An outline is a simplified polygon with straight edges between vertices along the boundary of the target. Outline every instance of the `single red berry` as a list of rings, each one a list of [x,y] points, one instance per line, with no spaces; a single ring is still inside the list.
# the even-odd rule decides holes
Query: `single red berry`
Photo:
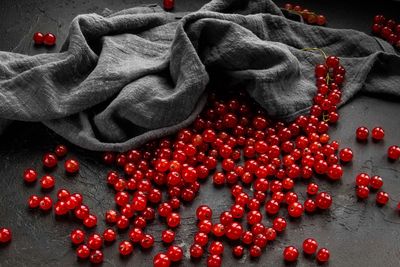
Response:
[[[118,229],[125,229],[129,227],[129,223],[130,223],[128,218],[124,215],[120,215],[122,216],[119,216],[117,220],[116,225]]]
[[[281,217],[278,217],[273,220],[273,229],[279,233],[284,231],[286,229],[287,223],[285,219]]]
[[[112,242],[115,241],[115,240],[117,236],[116,232],[113,229],[109,228],[107,229],[105,229],[103,233],[103,239],[108,242]]]
[[[104,256],[102,251],[98,250],[95,250],[91,252],[90,257],[90,262],[94,264],[98,264],[102,262],[103,262]]]
[[[142,248],[146,249],[152,247],[154,243],[154,237],[152,235],[148,234],[144,234],[143,238],[140,240],[140,244]]]
[[[102,236],[96,233],[92,234],[88,237],[88,239],[87,244],[90,249],[94,250],[99,249],[101,248],[103,244],[103,240]]]
[[[361,185],[359,186],[357,186],[356,191],[357,196],[361,199],[365,199],[368,198],[369,194],[369,188],[367,186]]]
[[[133,244],[132,246],[131,242],[125,240],[120,243],[118,248],[121,255],[126,256],[132,254],[133,250]]]
[[[198,244],[202,246],[205,246],[208,242],[208,235],[205,233],[201,232],[197,232],[194,237],[194,243]]]
[[[68,190],[64,189],[59,189],[57,193],[57,199],[61,201],[65,201],[69,199],[71,194],[70,193]]]
[[[243,256],[244,252],[244,247],[240,245],[236,245],[238,246],[233,247],[232,252],[234,256],[239,258]]]
[[[289,246],[285,248],[283,252],[283,256],[285,261],[292,262],[296,261],[298,259],[299,253],[296,247],[292,246]]]
[[[217,255],[213,254],[215,255],[209,255],[207,258],[207,267],[220,267],[222,263],[222,259],[221,256]]]
[[[28,200],[28,204],[29,208],[35,208],[39,207],[41,199],[39,196],[35,195],[31,195]]]
[[[329,250],[325,248],[321,248],[317,253],[316,257],[317,261],[321,263],[325,263],[325,262],[329,261],[330,255],[330,254]]]
[[[44,37],[43,42],[44,45],[49,46],[54,46],[56,43],[56,37],[55,35],[51,33],[47,33]]]
[[[212,216],[212,212],[211,208],[205,205],[202,205],[198,207],[196,211],[196,215],[198,220],[210,220]]]
[[[381,205],[386,205],[389,200],[389,194],[383,191],[381,191],[377,193],[376,198],[376,202]]]
[[[53,153],[47,153],[43,156],[42,160],[43,164],[46,168],[52,168],[56,166],[58,161],[56,155]]]
[[[67,159],[64,164],[64,167],[67,173],[75,173],[79,171],[79,162],[73,159]]]
[[[369,131],[368,128],[364,127],[359,127],[358,129],[357,127],[356,134],[356,138],[361,141],[363,141],[367,140],[369,135]]]
[[[55,178],[53,176],[49,175],[44,175],[46,176],[43,176],[40,180],[41,187],[44,189],[49,189],[54,187],[55,183]]]
[[[41,200],[39,206],[40,209],[44,211],[47,211],[51,209],[53,204],[53,203],[52,199],[48,196],[44,196]]]
[[[91,228],[95,227],[97,224],[97,217],[95,215],[89,214],[85,219],[84,217],[83,223],[86,227]]]
[[[388,147],[388,153],[387,151],[388,157],[389,159],[394,160],[398,160],[400,157],[400,147],[395,145]]]
[[[175,239],[175,232],[173,230],[167,229],[162,232],[162,240],[163,242],[169,244],[167,243],[172,243]]]
[[[39,32],[35,32],[33,36],[33,40],[35,45],[39,45],[43,44],[44,37],[43,33]]]
[[[82,220],[89,216],[89,212],[90,212],[88,207],[85,205],[80,205],[75,208],[74,213],[77,218]]]
[[[326,64],[329,68],[336,69],[339,65],[339,58],[335,56],[330,56],[326,58]]]
[[[11,241],[12,237],[12,233],[10,229],[8,228],[0,228],[0,243],[7,243]]]
[[[352,161],[353,157],[353,153],[351,149],[349,148],[345,148],[339,151],[341,152],[339,152],[340,160],[343,162],[348,162]]]
[[[261,248],[256,245],[252,245],[249,250],[250,256],[254,258],[257,258],[261,256],[262,252]]]
[[[38,175],[36,171],[33,169],[26,169],[24,172],[23,177],[26,182],[31,183],[37,180],[37,175]]]
[[[376,127],[374,128],[373,128],[371,133],[372,137],[375,141],[379,141],[383,139],[385,134],[384,131],[384,129],[380,127]]]
[[[143,231],[139,228],[134,228],[129,232],[129,236],[130,240],[134,243],[138,243],[141,242],[142,238],[143,240],[144,235]]]
[[[169,267],[171,265],[171,261],[168,256],[164,253],[159,253],[155,255],[153,259],[153,266],[156,267]]]
[[[232,222],[226,226],[226,230],[225,234],[228,239],[233,240],[237,240],[241,237],[243,232],[243,228],[241,224],[237,222]]]
[[[356,185],[359,186],[368,186],[370,183],[370,176],[367,174],[365,173],[361,173],[357,175],[356,180]]]
[[[87,245],[83,244],[79,246],[76,250],[76,254],[78,258],[83,259],[87,259],[90,255],[90,249]]]
[[[193,244],[190,248],[190,256],[194,258],[200,258],[204,253],[204,249],[198,244]]]
[[[329,208],[332,204],[332,198],[330,194],[326,192],[321,192],[316,196],[316,200],[315,200],[317,207],[324,210]]]
[[[319,186],[315,183],[310,183],[309,185],[308,183],[307,189],[307,193],[310,195],[316,195],[318,192]]]
[[[318,245],[317,241],[316,240],[312,238],[307,238],[309,239],[304,240],[303,245],[303,251],[307,254],[313,254],[317,251]]]
[[[64,157],[67,154],[68,150],[66,146],[64,145],[57,145],[54,152],[55,152],[56,156],[60,158]]]
[[[62,201],[57,201],[54,206],[54,213],[57,215],[61,216],[66,214],[70,211],[69,210],[67,206],[66,202]]]
[[[300,217],[303,213],[304,209],[302,204],[298,202],[292,202],[288,207],[288,212],[291,217],[296,218]]]
[[[178,262],[182,260],[183,256],[183,251],[181,247],[177,246],[170,246],[167,251],[167,255],[172,262]]]
[[[314,200],[310,199],[307,199],[304,203],[304,207],[305,211],[309,213],[313,213],[316,210],[317,206]]]
[[[375,190],[376,190],[380,189],[383,185],[383,181],[381,177],[377,175],[373,176],[372,176],[370,180],[370,187]]]
[[[224,250],[224,246],[221,242],[217,241],[214,241],[210,244],[209,249],[209,253],[213,255],[222,255]]]
[[[163,6],[166,11],[169,11],[173,9],[175,4],[175,0],[163,0]]]
[[[167,225],[172,228],[174,228],[180,225],[180,215],[177,213],[170,213],[172,214],[168,215],[166,221],[167,221]]]

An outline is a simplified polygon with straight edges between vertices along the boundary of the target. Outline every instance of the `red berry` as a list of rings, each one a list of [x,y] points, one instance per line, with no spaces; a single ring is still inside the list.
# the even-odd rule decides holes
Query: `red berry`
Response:
[[[328,167],[327,173],[328,177],[332,180],[337,180],[341,179],[341,178],[343,174],[343,170],[341,166],[336,164],[334,164]]]
[[[43,42],[44,45],[49,46],[54,46],[56,43],[56,36],[51,33],[47,33],[44,37]]]
[[[244,252],[244,247],[240,245],[236,245],[238,246],[233,247],[232,252],[235,257],[239,257],[238,258],[243,256]]]
[[[339,58],[334,56],[330,56],[326,58],[326,64],[329,68],[333,68],[334,69],[338,67],[339,65]]]
[[[64,157],[67,154],[68,150],[66,146],[64,145],[57,145],[54,152],[55,152],[56,156],[60,158]]]
[[[388,153],[387,151],[388,157],[389,159],[394,160],[398,160],[400,157],[400,147],[395,145],[388,147]]]
[[[175,0],[163,0],[163,6],[166,11],[169,11],[173,9],[174,8]]]
[[[357,175],[356,180],[356,185],[359,186],[368,186],[370,183],[370,176],[367,174],[365,173],[361,173]]]
[[[29,208],[35,208],[39,207],[41,199],[39,196],[35,195],[31,195],[28,200],[28,204]]]
[[[95,215],[89,214],[85,219],[84,217],[83,223],[86,227],[91,228],[95,227],[97,224],[97,217]]]
[[[273,229],[279,233],[279,232],[283,232],[286,229],[287,223],[285,219],[281,217],[278,217],[273,220]]]
[[[190,248],[190,256],[194,258],[200,258],[204,253],[204,251],[202,247],[198,244],[193,244]]]
[[[321,192],[316,196],[316,200],[315,200],[317,207],[324,210],[329,208],[332,204],[332,198],[330,194],[326,192]]]
[[[309,213],[313,213],[316,210],[317,206],[314,200],[310,199],[307,199],[304,203],[304,207],[305,211]]]
[[[374,176],[372,176],[370,180],[370,185],[372,189],[376,190],[380,189],[383,185],[383,181],[381,177],[376,175]]]
[[[220,267],[222,263],[222,258],[218,255],[211,255],[207,257],[207,267]]]
[[[228,239],[233,240],[237,240],[241,237],[243,232],[243,228],[241,224],[237,222],[233,222],[228,225],[227,225],[225,234]]]
[[[356,136],[358,140],[363,141],[367,140],[369,135],[369,130],[365,127],[361,127],[357,128],[356,132]]]
[[[353,157],[353,153],[351,149],[349,148],[345,148],[341,150],[340,150],[339,154],[341,161],[345,162],[349,162],[352,161]]]
[[[88,216],[89,216],[89,212],[90,212],[88,207],[85,205],[79,205],[81,206],[77,206],[74,211],[75,216],[79,219],[83,220],[84,219]]]
[[[167,255],[172,262],[178,262],[182,260],[183,256],[183,251],[181,247],[177,246],[171,246],[168,248]]]
[[[65,201],[69,199],[70,197],[70,192],[68,190],[64,189],[59,189],[57,193],[57,199],[61,201]]]
[[[12,237],[12,233],[10,229],[6,228],[0,228],[0,243],[7,243],[11,241]]]
[[[113,229],[109,228],[105,230],[104,229],[103,236],[104,240],[108,242],[112,242],[115,241],[115,240],[117,236],[116,232]]]
[[[154,243],[154,237],[152,235],[148,234],[144,234],[143,238],[140,240],[140,244],[142,248],[146,249],[152,247]]]
[[[99,249],[101,248],[103,244],[103,240],[102,236],[96,233],[95,233],[91,235],[90,235],[87,242],[88,247],[93,250]]]
[[[262,252],[261,248],[256,245],[252,245],[249,250],[250,256],[254,258],[257,258],[261,256]]]
[[[221,242],[217,241],[214,241],[210,244],[209,249],[209,253],[213,255],[222,255],[224,250],[224,246]]]
[[[381,191],[377,193],[376,198],[376,202],[381,205],[386,205],[389,200],[389,194],[383,191]]]
[[[303,213],[304,209],[302,204],[298,202],[294,202],[288,206],[288,212],[291,217],[296,218],[300,217]]]
[[[53,203],[52,199],[48,196],[44,196],[41,200],[39,206],[40,209],[44,211],[47,211],[51,209],[53,204]]]
[[[297,249],[293,246],[289,246],[285,248],[283,252],[283,256],[285,261],[292,262],[296,261],[298,259],[299,253]]]
[[[168,256],[164,253],[157,253],[153,259],[153,266],[156,267],[169,267],[171,265],[171,261]]]
[[[172,243],[175,239],[175,232],[169,229],[162,231],[162,241],[165,243]]]
[[[167,221],[167,225],[172,228],[174,228],[180,225],[180,215],[177,213],[170,213],[172,214],[168,215],[166,221]]]
[[[323,263],[329,261],[330,255],[330,254],[329,250],[325,248],[321,248],[317,253],[316,258],[318,262]]]
[[[26,182],[31,183],[35,181],[36,181],[37,177],[37,172],[33,169],[26,169],[24,172],[23,177]]]
[[[53,176],[49,175],[44,175],[46,176],[43,176],[40,180],[41,187],[44,189],[48,189],[53,188],[55,184],[55,180]]]
[[[35,45],[39,45],[43,44],[44,37],[43,33],[39,32],[35,32],[33,36],[33,40]]]
[[[57,201],[54,206],[54,212],[55,214],[60,216],[63,215],[67,214],[69,210],[66,204],[66,202],[62,201]]]
[[[42,161],[44,166],[48,168],[52,168],[56,166],[58,161],[56,155],[53,153],[47,153],[43,156]]]
[[[95,250],[91,252],[90,257],[90,262],[94,264],[98,264],[102,262],[103,262],[103,258],[104,258],[102,251],[99,250]]]
[[[356,191],[357,196],[361,199],[365,199],[368,198],[369,194],[369,188],[367,186],[361,185],[359,186],[357,186]]]
[[[372,137],[375,141],[379,141],[383,139],[385,134],[383,128],[379,127],[374,127],[376,128],[373,128],[371,133]]]
[[[310,183],[309,185],[308,183],[307,189],[307,193],[310,195],[316,195],[318,192],[319,186],[315,183]]]
[[[317,251],[318,245],[317,241],[316,240],[312,238],[307,238],[309,239],[304,240],[303,245],[303,251],[307,254],[313,254]]]
[[[76,249],[76,253],[77,257],[81,259],[85,259],[89,257],[90,255],[90,250],[88,246],[83,244],[84,245],[81,245]]]
[[[78,161],[77,161],[73,159],[67,159],[64,164],[64,167],[67,173],[75,173],[79,171],[79,165]]]
[[[133,251],[133,244],[132,246],[131,242],[125,240],[120,243],[118,248],[121,255],[125,256],[130,255]]]
[[[210,220],[212,216],[212,212],[211,208],[205,205],[202,205],[198,207],[196,211],[196,215],[198,220]]]
[[[130,240],[134,243],[138,243],[141,242],[142,238],[143,240],[144,235],[143,231],[139,228],[134,228],[129,232],[129,236]]]

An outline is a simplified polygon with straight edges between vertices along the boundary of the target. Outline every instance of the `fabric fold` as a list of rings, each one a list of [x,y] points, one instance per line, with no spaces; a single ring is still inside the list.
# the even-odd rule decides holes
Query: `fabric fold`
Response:
[[[236,88],[246,89],[253,98],[266,109],[270,117],[283,120],[291,120],[309,110],[316,90],[314,79],[314,66],[324,60],[319,53],[302,49],[318,47],[328,54],[339,56],[342,64],[347,70],[343,93],[343,104],[360,91],[400,97],[400,58],[389,44],[360,32],[352,30],[340,30],[308,25],[286,18],[278,7],[270,0],[213,0],[196,12],[188,14],[178,21],[173,15],[155,7],[138,7],[103,16],[96,14],[80,15],[72,21],[68,37],[60,52],[32,56],[0,51],[0,131],[13,120],[28,121],[39,121],[74,144],[94,151],[114,150],[123,151],[143,144],[151,139],[170,134],[190,124],[201,111],[206,102],[207,88],[211,84],[217,90]]]

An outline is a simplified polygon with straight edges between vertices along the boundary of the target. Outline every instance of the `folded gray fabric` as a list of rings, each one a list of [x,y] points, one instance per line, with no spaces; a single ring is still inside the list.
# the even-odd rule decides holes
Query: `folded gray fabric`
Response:
[[[214,0],[199,10],[176,20],[174,15],[153,7],[138,7],[103,16],[92,14],[78,16],[71,23],[69,36],[60,53],[31,56],[7,52],[0,52],[0,131],[11,121],[39,121],[76,145],[92,150],[114,150],[123,151],[140,145],[151,139],[175,132],[180,128],[190,124],[200,112],[206,101],[206,88],[211,82],[219,91],[231,88],[245,88],[255,100],[263,106],[271,117],[284,120],[290,120],[308,111],[316,90],[314,83],[314,65],[324,60],[319,53],[302,51],[303,48],[319,47],[329,54],[338,55],[347,72],[343,92],[343,104],[361,90],[376,93],[400,96],[400,58],[388,43],[354,30],[339,30],[307,25],[285,18],[278,7],[270,0]]]

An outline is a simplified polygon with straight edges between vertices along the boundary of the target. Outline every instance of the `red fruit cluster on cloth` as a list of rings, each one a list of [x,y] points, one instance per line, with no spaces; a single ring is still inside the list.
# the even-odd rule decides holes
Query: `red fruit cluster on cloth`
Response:
[[[313,25],[317,25],[322,26],[326,24],[326,20],[325,16],[317,14],[309,10],[298,5],[294,5],[289,3],[286,3],[284,7],[286,10],[300,14],[305,22],[308,24]]]
[[[395,21],[394,20],[385,18],[383,15],[376,15],[373,20],[372,33],[377,36],[387,41],[394,46],[399,49],[400,49],[400,24],[399,24]]]

